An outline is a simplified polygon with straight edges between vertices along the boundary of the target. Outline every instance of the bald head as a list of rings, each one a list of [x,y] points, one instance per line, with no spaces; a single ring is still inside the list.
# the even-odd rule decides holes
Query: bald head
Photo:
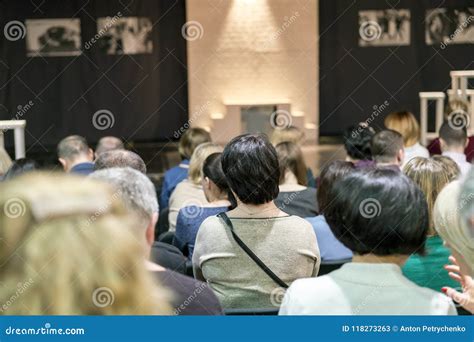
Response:
[[[102,153],[115,150],[123,150],[124,146],[123,142],[119,138],[111,136],[108,136],[101,138],[97,144],[95,152],[95,157],[98,158],[98,156]]]
[[[129,167],[136,170],[146,174],[146,165],[142,158],[137,154],[133,152],[125,150],[115,150],[101,153],[98,157],[95,162],[94,170],[97,170],[113,168],[122,168]]]

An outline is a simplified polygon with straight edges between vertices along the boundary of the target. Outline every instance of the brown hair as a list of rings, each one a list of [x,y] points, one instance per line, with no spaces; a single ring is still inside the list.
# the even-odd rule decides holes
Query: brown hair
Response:
[[[211,142],[211,138],[208,132],[202,128],[195,127],[193,128],[189,128],[182,136],[180,140],[178,149],[182,159],[190,159],[196,147],[202,144],[207,142]]]
[[[410,112],[406,111],[401,111],[399,112],[392,112],[385,118],[384,123],[386,128],[394,130],[398,132],[402,135],[405,148],[412,146],[418,142],[420,138],[420,127],[418,122],[414,115]]]
[[[294,126],[290,126],[288,127],[279,129],[275,129],[272,134],[270,139],[271,143],[275,146],[283,142],[291,142],[299,146],[303,141],[305,136],[303,132],[298,128]]]
[[[449,174],[446,168],[439,162],[431,158],[416,157],[412,159],[404,166],[403,171],[423,192],[427,201],[428,209],[430,232],[432,234],[434,233],[433,220],[433,211],[435,202],[438,195],[444,187],[446,185],[450,182]]]
[[[324,214],[324,210],[328,207],[331,201],[329,194],[335,182],[341,179],[356,169],[355,165],[351,162],[339,160],[337,160],[329,163],[324,166],[321,171],[319,178],[319,182],[317,190],[317,199],[321,215]]]
[[[455,180],[456,179],[460,176],[461,172],[459,167],[455,161],[449,157],[440,155],[435,155],[430,158],[440,163],[444,167],[448,174],[449,180],[450,182]]]
[[[280,172],[280,178],[279,183],[283,184],[285,180],[285,175],[287,171],[291,171],[296,177],[298,181],[298,184],[306,186],[307,184],[307,168],[303,156],[301,149],[295,144],[290,142],[283,142],[275,146],[278,156]]]

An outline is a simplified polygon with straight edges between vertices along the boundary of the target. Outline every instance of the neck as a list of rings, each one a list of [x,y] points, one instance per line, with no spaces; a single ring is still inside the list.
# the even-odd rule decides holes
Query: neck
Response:
[[[394,166],[398,167],[401,165],[397,162],[399,161],[393,161],[389,162],[376,162],[377,166]]]
[[[68,169],[65,171],[70,171],[73,167],[79,164],[85,163],[89,163],[92,162],[88,157],[84,156],[85,157],[79,157],[74,160],[75,161],[70,162]]]
[[[448,152],[464,154],[464,147],[462,146],[449,146],[448,148],[447,146],[443,152]]]
[[[407,255],[398,255],[380,256],[373,254],[366,254],[362,255],[354,255],[353,259],[352,261],[356,263],[373,263],[377,264],[386,263],[390,263],[395,264],[399,266],[403,266],[406,261],[408,257]]]
[[[294,173],[290,171],[286,171],[285,174],[284,181],[282,185],[298,185],[298,180]]]
[[[264,204],[256,205],[249,204],[245,204],[238,200],[238,206],[233,210],[229,213],[231,217],[245,217],[264,218],[280,216],[286,216],[287,214],[283,212],[275,205],[273,201]]]

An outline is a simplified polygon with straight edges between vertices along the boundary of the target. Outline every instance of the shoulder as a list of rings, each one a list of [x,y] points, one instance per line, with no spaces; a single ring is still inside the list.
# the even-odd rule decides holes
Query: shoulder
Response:
[[[285,224],[294,226],[296,228],[300,229],[302,228],[308,230],[313,230],[312,225],[308,220],[300,217],[298,216],[293,215],[289,216],[285,222]]]
[[[216,236],[216,234],[220,234],[219,233],[224,231],[225,227],[220,218],[216,216],[210,216],[205,219],[202,223],[199,229],[198,235],[202,237],[203,236],[208,235],[208,234]]]
[[[450,298],[443,294],[428,288],[418,286],[414,284],[413,285],[417,287],[417,291],[410,292],[416,297],[412,300],[421,300],[425,302],[431,309],[431,314],[445,315],[451,312],[455,311],[454,303]]]

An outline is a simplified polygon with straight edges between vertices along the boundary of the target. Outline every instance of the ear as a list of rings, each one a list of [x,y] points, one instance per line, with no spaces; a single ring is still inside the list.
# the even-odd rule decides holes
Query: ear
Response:
[[[398,162],[400,166],[402,165],[405,158],[405,152],[403,148],[401,149],[400,149],[397,156]]]
[[[94,159],[94,152],[90,147],[88,151],[88,156],[91,161],[95,160]]]
[[[211,181],[208,177],[204,177],[203,180],[203,187],[208,190],[211,190]]]
[[[446,145],[446,142],[441,138],[439,138],[440,148],[441,150],[445,149]]]
[[[149,247],[150,247],[153,245],[155,238],[155,226],[158,220],[158,213],[153,213],[152,217],[148,226],[146,230],[146,240]]]
[[[67,169],[67,164],[66,160],[62,158],[58,158],[59,161],[65,171],[69,171]]]
[[[464,148],[468,148],[467,147],[469,144],[469,137],[467,137],[466,142]]]

